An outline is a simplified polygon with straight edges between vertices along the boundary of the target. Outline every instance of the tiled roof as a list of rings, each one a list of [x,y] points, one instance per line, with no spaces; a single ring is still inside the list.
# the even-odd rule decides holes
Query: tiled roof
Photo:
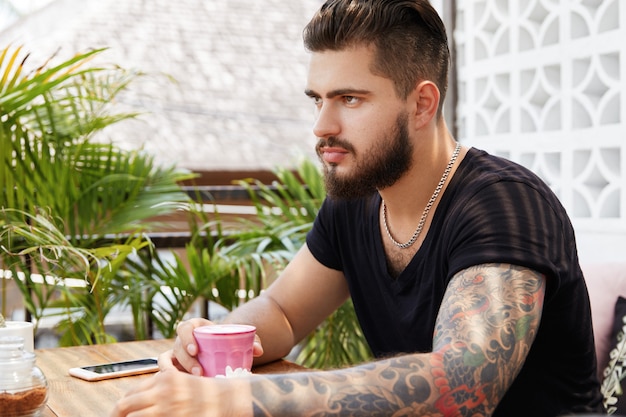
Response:
[[[5,45],[11,42],[23,43],[34,56],[46,57],[60,47],[66,56],[91,48],[110,47],[103,57],[126,68],[135,68],[151,74],[166,73],[175,78],[178,83],[172,83],[165,77],[152,75],[133,85],[131,93],[124,96],[123,101],[135,109],[149,112],[138,120],[120,123],[107,133],[120,146],[135,148],[142,147],[161,162],[197,170],[271,169],[277,166],[291,166],[303,155],[313,156],[314,139],[311,131],[313,108],[303,93],[308,58],[302,46],[301,33],[303,27],[322,1],[318,0],[65,0],[55,0],[51,4],[0,34],[0,42]]]

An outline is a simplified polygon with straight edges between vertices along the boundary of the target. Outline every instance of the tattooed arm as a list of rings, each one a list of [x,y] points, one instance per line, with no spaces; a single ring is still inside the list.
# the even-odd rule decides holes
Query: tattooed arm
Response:
[[[520,369],[534,339],[540,321],[545,287],[545,278],[536,272],[509,265],[482,265],[462,271],[451,280],[441,305],[436,324],[432,352],[403,355],[346,369],[228,379],[221,378],[199,378],[178,370],[167,353],[159,362],[163,364],[161,372],[145,380],[117,402],[111,416],[118,417],[147,415],[154,416],[258,416],[393,416],[490,416]]]
[[[432,353],[408,354],[340,370],[269,376],[252,380],[253,411],[255,416],[297,416],[354,415],[383,416],[487,416],[491,414],[521,368],[539,327],[545,288],[545,278],[536,272],[516,266],[490,264],[473,267],[460,272],[451,280],[443,300],[436,324]]]

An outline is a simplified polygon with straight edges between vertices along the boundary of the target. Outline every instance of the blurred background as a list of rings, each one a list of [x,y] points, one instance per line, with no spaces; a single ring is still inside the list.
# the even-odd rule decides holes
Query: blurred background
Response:
[[[36,67],[53,56],[65,58],[92,48],[110,48],[97,58],[148,74],[118,98],[120,106],[142,113],[140,117],[119,123],[104,131],[100,140],[113,142],[127,149],[144,149],[164,165],[175,165],[201,174],[200,184],[228,184],[243,177],[270,178],[274,167],[295,167],[302,158],[313,158],[312,107],[303,93],[308,59],[301,42],[301,29],[323,1],[239,0],[0,0],[0,44],[21,45],[30,53],[28,62]],[[445,115],[455,136],[463,143],[521,162],[542,177],[560,197],[575,227],[582,263],[624,260],[626,250],[626,44],[626,4],[617,0],[441,0],[432,2],[447,24],[454,58]]]

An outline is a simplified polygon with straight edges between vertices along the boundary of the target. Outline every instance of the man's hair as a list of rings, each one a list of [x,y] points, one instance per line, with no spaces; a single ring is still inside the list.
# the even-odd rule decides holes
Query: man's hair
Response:
[[[338,51],[354,47],[374,45],[375,49],[375,56],[371,72],[383,76],[393,81],[397,95],[405,100],[420,81],[429,80],[435,83],[441,95],[438,112],[440,118],[447,88],[449,59],[449,52],[445,27],[438,14],[427,0],[328,0],[314,16],[305,28],[303,34],[305,48],[311,52]]]

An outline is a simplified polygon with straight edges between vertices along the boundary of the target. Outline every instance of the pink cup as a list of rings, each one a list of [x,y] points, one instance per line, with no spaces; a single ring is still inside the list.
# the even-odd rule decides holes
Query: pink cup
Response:
[[[194,329],[193,333],[198,346],[198,353],[197,357],[203,369],[203,375],[211,377],[226,375],[226,367],[228,366],[234,371],[238,369],[242,369],[247,371],[251,370],[253,358],[253,345],[256,329],[254,326],[247,325],[225,324],[202,326]]]

